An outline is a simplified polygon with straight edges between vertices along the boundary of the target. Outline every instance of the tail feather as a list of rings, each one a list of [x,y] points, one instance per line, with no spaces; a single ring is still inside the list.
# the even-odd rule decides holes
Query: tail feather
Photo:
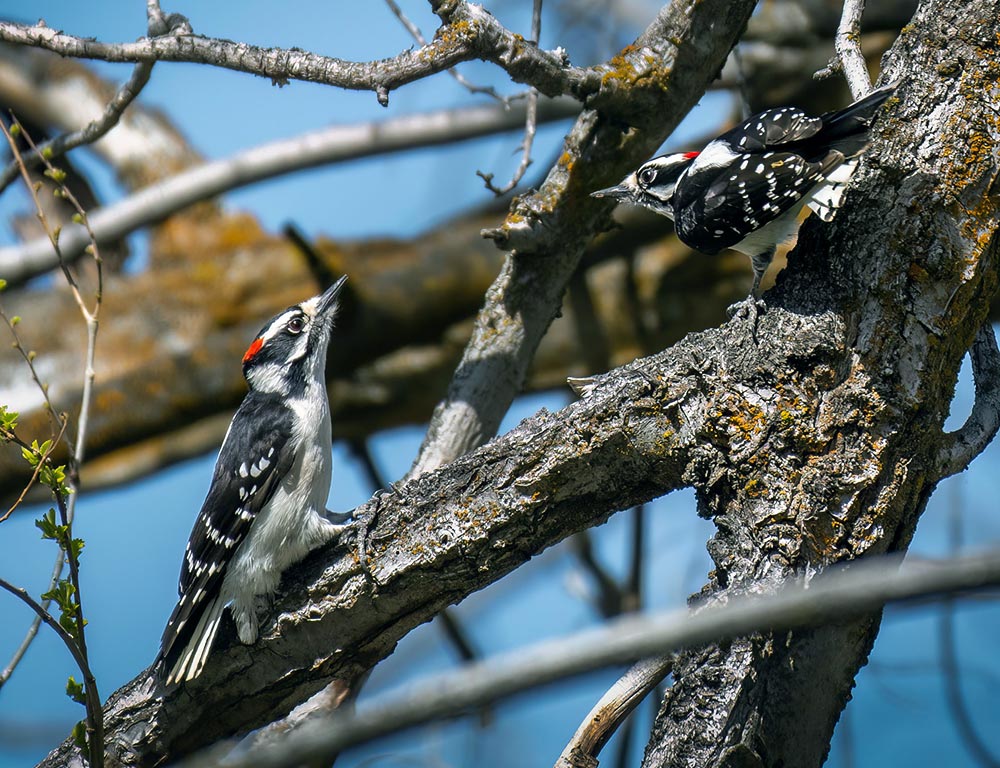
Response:
[[[894,93],[900,81],[896,81],[874,90],[866,96],[843,109],[827,113],[822,116],[824,123],[823,135],[832,146],[850,157],[863,152],[869,143],[868,130],[875,115],[884,102]]]
[[[226,603],[218,596],[206,606],[192,635],[170,670],[166,680],[167,685],[191,680],[199,676],[202,672],[214,642]]]

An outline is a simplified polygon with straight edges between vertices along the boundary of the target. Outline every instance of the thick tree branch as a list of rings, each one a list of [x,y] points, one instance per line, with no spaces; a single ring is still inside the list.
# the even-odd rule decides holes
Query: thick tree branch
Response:
[[[562,154],[538,192],[516,199],[502,227],[487,233],[509,253],[501,273],[486,294],[486,302],[445,399],[438,405],[411,474],[418,475],[442,465],[484,442],[494,434],[511,401],[519,393],[540,340],[562,304],[564,292],[589,240],[607,224],[608,205],[589,198],[590,193],[648,157],[694,105],[726,58],[756,3],[713,0],[693,5],[683,0],[676,0],[662,10],[647,30],[609,66],[600,98],[594,98],[565,140]],[[611,122],[600,110],[615,109],[615,118],[633,121],[643,129],[624,135],[620,122]],[[628,107],[623,107],[624,93],[628,94]]]
[[[392,58],[369,62],[353,62],[294,49],[266,48],[190,34],[140,39],[133,43],[109,43],[67,35],[42,25],[29,26],[10,22],[0,22],[0,41],[42,48],[66,56],[96,59],[113,62],[153,63],[159,61],[200,63],[253,74],[281,83],[296,80],[325,84],[352,90],[372,90],[383,105],[388,104],[388,92],[408,83],[451,68],[462,62],[477,59],[489,61],[503,68],[513,80],[531,85],[547,96],[572,95],[581,100],[601,86],[601,73],[569,66],[561,52],[546,52],[505,29],[495,18],[481,7],[463,4],[439,30],[432,42],[416,50],[406,51]]]
[[[435,720],[458,716],[480,706],[578,674],[633,660],[653,652],[695,647],[709,643],[724,644],[728,639],[764,630],[776,632],[812,627],[865,615],[888,603],[917,600],[1000,585],[1000,553],[991,553],[900,568],[898,558],[883,558],[815,577],[806,583],[790,583],[774,596],[748,596],[692,614],[685,610],[621,618],[599,628],[516,651],[406,686],[401,692],[388,694],[353,714],[339,715],[309,724],[293,736],[264,748],[223,761],[209,753],[182,763],[183,768],[284,768],[327,761],[343,749]]]
[[[701,599],[710,603],[749,590],[765,590],[807,568],[905,548],[935,484],[940,435],[962,358],[998,285],[994,242],[1000,219],[989,190],[1000,169],[1000,121],[981,93],[1000,73],[994,27],[1000,5],[992,0],[955,5],[941,0],[926,0],[883,62],[882,81],[908,77],[876,122],[873,143],[836,219],[828,227],[807,221],[786,270],[771,293],[758,336],[768,343],[733,351],[734,374],[743,381],[749,398],[736,404],[733,417],[746,428],[740,440],[720,445],[729,463],[708,466],[699,483],[701,513],[712,516],[719,528],[709,548],[716,567]],[[765,633],[682,653],[645,754],[644,766],[715,766],[741,764],[816,766],[825,759],[832,731],[877,633],[879,616],[782,636]],[[761,386],[772,379],[780,392],[792,381],[814,393],[779,411],[795,421],[795,410],[803,405],[834,430],[818,440],[777,438],[755,413],[774,414],[775,403]],[[774,351],[794,339],[773,309],[779,305],[807,318],[833,354],[827,363],[813,361],[798,370],[773,362]],[[949,69],[949,62],[966,55],[976,59],[977,67]],[[839,413],[832,422],[820,414],[830,406]],[[824,680],[823,695],[817,695],[816,679]],[[937,202],[923,209],[917,201]]]
[[[148,765],[164,757],[170,760],[223,738],[269,722],[334,679],[351,680],[391,651],[400,637],[418,623],[429,620],[445,606],[498,579],[546,546],[607,518],[612,510],[654,497],[682,484],[686,454],[694,447],[707,404],[697,389],[702,352],[691,349],[641,362],[608,378],[595,394],[556,415],[542,414],[465,459],[379,495],[356,512],[373,520],[369,543],[373,581],[366,580],[354,551],[335,544],[314,556],[287,577],[274,622],[265,627],[257,649],[232,644],[232,630],[225,628],[213,661],[199,682],[167,693],[146,672],[108,700],[106,723],[110,765]],[[681,382],[674,390],[656,391],[649,382],[659,375]],[[66,762],[73,748],[68,745],[50,757],[51,765]],[[670,426],[677,420],[689,425],[681,434]],[[312,604],[323,594],[322,609]]]

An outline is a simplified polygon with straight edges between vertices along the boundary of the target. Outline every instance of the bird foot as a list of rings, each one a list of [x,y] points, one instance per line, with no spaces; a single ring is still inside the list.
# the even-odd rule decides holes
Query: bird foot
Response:
[[[726,311],[729,318],[736,321],[745,321],[749,324],[752,338],[756,341],[758,320],[760,315],[766,312],[767,306],[765,302],[751,294],[744,299],[729,306]]]

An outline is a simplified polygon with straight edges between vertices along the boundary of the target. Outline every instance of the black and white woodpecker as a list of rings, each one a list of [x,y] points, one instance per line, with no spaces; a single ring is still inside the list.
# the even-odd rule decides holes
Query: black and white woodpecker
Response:
[[[339,294],[347,277],[343,277],[322,294],[285,310],[264,326],[243,356],[243,373],[250,389],[232,420],[219,453],[211,485],[188,541],[179,579],[179,599],[163,633],[158,660],[167,685],[197,678],[202,672],[216,636],[225,607],[229,604],[241,642],[249,644],[258,638],[257,600],[275,590],[283,570],[343,530],[345,517],[326,512],[332,469],[332,434],[325,375],[328,345]]]
[[[749,299],[755,300],[762,278],[778,246],[796,233],[800,211],[807,206],[827,222],[833,218],[847,183],[856,168],[858,158],[870,145],[870,125],[879,108],[894,93],[897,83],[880,88],[843,109],[812,117],[794,107],[770,109],[755,115],[710,142],[702,151],[665,155],[648,161],[616,186],[591,193],[596,197],[609,197],[644,207],[673,219],[678,237],[693,249],[712,255],[730,247],[751,257],[754,277]]]

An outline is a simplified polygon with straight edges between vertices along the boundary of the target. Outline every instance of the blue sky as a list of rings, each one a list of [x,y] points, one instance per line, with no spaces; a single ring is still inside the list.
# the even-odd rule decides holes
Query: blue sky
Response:
[[[176,598],[176,580],[184,543],[207,486],[215,456],[203,456],[123,488],[80,497],[77,532],[87,540],[81,572],[94,666],[104,697],[152,661],[163,625]],[[516,167],[519,135],[513,134],[451,147],[371,159],[276,180],[225,196],[228,207],[253,211],[271,231],[292,220],[308,233],[344,238],[380,235],[408,236],[491,199],[474,173],[479,168],[503,179]],[[157,65],[142,101],[163,108],[198,150],[211,158],[326,125],[376,119],[476,102],[446,74],[393,92],[387,111],[368,93],[348,93],[297,82],[280,89],[256,77],[191,65]],[[907,763],[971,765],[946,714],[936,659],[936,617],[927,609],[890,609],[870,664],[863,672],[829,764],[847,766],[849,732],[855,767]],[[609,670],[518,698],[498,708],[492,726],[480,732],[464,720],[349,753],[338,766],[402,766],[404,756],[452,766],[551,765],[568,736],[616,674]],[[383,4],[316,2],[195,3],[163,9],[188,13],[196,32],[265,45],[295,46],[352,60],[392,55],[412,44]],[[582,597],[587,588],[565,547],[557,547],[458,607],[457,612],[482,650],[494,653],[587,627],[598,619]],[[72,665],[57,640],[44,631],[9,684],[0,693],[0,768],[32,764],[83,712],[61,693]],[[710,565],[704,546],[713,526],[697,517],[691,493],[673,495],[650,506],[649,606],[677,606],[702,585]],[[995,445],[966,473],[943,484],[927,509],[912,550],[923,555],[943,556],[948,505],[960,502],[975,547],[1000,539],[998,453]],[[995,650],[1000,614],[991,602],[962,606],[958,621],[967,693],[983,728],[996,720],[998,670]],[[144,2],[34,0],[29,13],[69,32],[112,40],[133,40],[145,32]],[[374,674],[364,696],[374,696],[416,676],[452,667],[457,660],[433,623],[413,632]],[[29,511],[0,525],[0,574],[37,594],[45,585],[55,552],[37,537]],[[380,434],[371,443],[384,475],[397,479],[408,467],[423,433],[417,427]],[[349,510],[370,494],[353,458],[338,444],[330,507]],[[629,517],[621,513],[595,532],[598,550],[610,567],[624,572]],[[0,664],[5,663],[31,617],[17,602],[0,595]],[[701,133],[727,106],[723,96],[705,99],[673,141]],[[568,401],[568,392],[520,399],[503,425],[503,431],[543,406],[555,410]],[[537,170],[557,151],[564,125],[541,129],[535,154]],[[490,5],[511,28],[527,32],[526,3]],[[435,27],[424,0],[402,4],[428,35]],[[463,72],[478,82],[504,83],[491,66],[472,63]],[[966,373],[954,408],[959,417],[968,411],[972,389]],[[95,162],[88,161],[109,200],[121,193]],[[25,3],[0,0],[0,14],[24,18]],[[19,203],[10,194],[0,199],[0,220],[6,220]],[[128,66],[100,65],[101,72],[117,81],[127,76]],[[639,731],[646,732],[650,706],[647,702]],[[543,27],[543,45],[556,45]],[[572,41],[559,40],[574,56]]]

